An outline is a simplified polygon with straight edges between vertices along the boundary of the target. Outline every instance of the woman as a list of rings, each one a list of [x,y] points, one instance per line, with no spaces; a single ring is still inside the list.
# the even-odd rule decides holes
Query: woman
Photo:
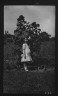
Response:
[[[22,46],[22,50],[23,54],[21,55],[22,59],[21,57],[21,62],[23,63],[25,71],[28,71],[27,66],[30,61],[32,61],[32,59],[30,55],[30,51],[29,47],[27,43],[27,39],[25,37],[25,42]]]

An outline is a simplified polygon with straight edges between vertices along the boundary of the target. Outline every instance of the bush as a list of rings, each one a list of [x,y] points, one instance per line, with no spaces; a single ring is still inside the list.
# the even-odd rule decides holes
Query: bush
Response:
[[[10,43],[14,41],[11,39],[7,39],[7,43],[8,42]]]

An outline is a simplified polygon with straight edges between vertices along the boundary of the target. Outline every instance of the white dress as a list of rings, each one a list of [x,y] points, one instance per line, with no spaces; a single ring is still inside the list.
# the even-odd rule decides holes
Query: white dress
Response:
[[[32,59],[30,55],[30,51],[29,47],[27,43],[24,43],[22,46],[23,55],[22,53],[21,58],[22,56],[21,61],[22,62],[32,61]]]

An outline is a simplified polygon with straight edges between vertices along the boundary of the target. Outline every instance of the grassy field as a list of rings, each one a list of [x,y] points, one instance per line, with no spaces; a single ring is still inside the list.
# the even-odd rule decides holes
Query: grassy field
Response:
[[[55,86],[55,79],[54,74],[55,76],[54,71],[50,71],[49,73],[49,71],[45,72],[41,72],[43,73],[37,71],[35,72],[28,72],[16,70],[11,70],[13,71],[4,71],[3,83],[4,93],[26,93],[24,94],[29,93],[27,94],[32,93],[45,94],[45,91],[47,95],[49,91],[50,92],[52,93],[50,94],[54,94],[55,92],[55,88],[54,90]]]

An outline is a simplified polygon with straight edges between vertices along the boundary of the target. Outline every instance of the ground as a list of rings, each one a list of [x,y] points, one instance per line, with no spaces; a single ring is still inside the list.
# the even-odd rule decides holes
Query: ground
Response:
[[[52,94],[56,93],[55,92],[55,88],[54,90],[55,86],[55,81],[54,74],[55,76],[54,71],[49,71],[41,72],[37,71],[35,72],[31,71],[27,72],[25,71],[15,70],[9,71],[5,70],[4,73],[3,79],[4,77],[3,81],[3,85],[4,91],[2,92],[7,93],[29,93],[27,94],[32,93],[46,94],[45,93],[45,91],[48,95],[48,92]]]

